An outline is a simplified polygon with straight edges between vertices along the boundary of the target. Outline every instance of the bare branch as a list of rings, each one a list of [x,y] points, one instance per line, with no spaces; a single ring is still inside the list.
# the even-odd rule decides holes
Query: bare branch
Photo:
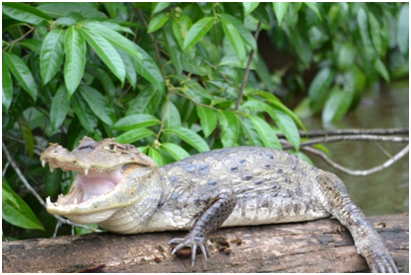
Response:
[[[349,175],[358,176],[366,176],[380,171],[388,167],[401,158],[406,155],[409,151],[409,145],[405,147],[399,152],[394,156],[384,163],[380,165],[370,169],[366,170],[353,170],[346,168],[341,165],[336,163],[329,158],[325,153],[317,149],[310,147],[306,147],[302,148],[302,150],[310,152],[319,156],[330,165],[335,168]]]
[[[2,148],[5,154],[8,161],[16,172],[16,173],[29,192],[35,196],[42,206],[46,208],[46,204],[39,194],[33,189],[29,182],[28,182],[19,168],[12,158],[3,141],[2,143]],[[67,224],[74,226],[80,227],[95,232],[102,232],[101,230],[78,224],[74,223],[68,220],[56,215],[53,215],[58,221]]]
[[[301,148],[315,144],[322,143],[328,143],[344,141],[387,141],[397,143],[407,143],[409,142],[409,138],[396,137],[390,137],[371,135],[367,135],[361,134],[363,135],[352,135],[346,136],[342,135],[338,136],[327,136],[323,138],[315,139],[305,142],[301,143],[300,146]],[[291,145],[286,145],[282,147],[284,148],[282,149],[290,149],[294,147]]]
[[[243,80],[241,86],[236,102],[235,110],[238,110],[243,93],[247,82],[250,69],[253,58],[254,53],[254,49],[252,49],[250,53]],[[254,39],[257,40],[260,32],[261,26],[261,22],[258,22],[257,28],[254,37]]]
[[[403,128],[381,129],[350,129],[332,130],[330,131],[324,130],[306,131],[308,132],[300,131],[299,132],[300,136],[303,137],[308,138],[322,136],[348,135],[384,135],[405,134],[409,134],[409,127],[405,127]],[[284,138],[286,137],[282,134],[277,134],[278,138]]]

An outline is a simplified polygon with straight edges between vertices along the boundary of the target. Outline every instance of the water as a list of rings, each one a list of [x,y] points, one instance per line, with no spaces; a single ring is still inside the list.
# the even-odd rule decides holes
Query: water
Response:
[[[366,216],[393,214],[400,214],[409,211],[409,156],[408,154],[391,166],[377,173],[367,176],[350,176],[329,166],[321,159],[314,155],[309,155],[317,167],[337,174],[345,183],[354,202],[362,209]],[[400,128],[409,126],[409,88],[382,87],[379,91],[375,91],[363,98],[357,109],[349,114],[339,122],[328,125],[322,125],[320,117],[302,119],[308,130],[325,129],[355,129]],[[389,158],[379,149],[379,145],[392,156],[407,145],[400,143],[381,142],[377,144],[373,142],[354,141],[352,142],[342,142],[325,144],[332,154],[332,160],[352,170],[367,170],[385,162]]]

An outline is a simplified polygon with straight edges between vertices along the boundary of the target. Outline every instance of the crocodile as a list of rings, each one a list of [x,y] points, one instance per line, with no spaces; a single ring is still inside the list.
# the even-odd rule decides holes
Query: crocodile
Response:
[[[98,142],[86,136],[80,142],[79,146],[71,151],[57,144],[51,144],[40,157],[43,167],[49,162],[50,169],[59,168],[66,171],[77,171],[76,176],[67,195],[60,195],[56,202],[51,202],[50,197],[47,198],[47,211],[52,214],[64,216],[76,223],[85,224],[97,223],[100,227],[114,233],[127,234],[172,230],[189,230],[185,238],[174,238],[169,242],[176,245],[171,254],[175,254],[184,247],[191,248],[191,261],[194,266],[197,250],[201,251],[206,260],[210,254],[206,245],[207,237],[220,227],[256,225],[314,220],[321,218],[333,217],[339,220],[350,232],[354,240],[358,253],[364,257],[372,272],[398,272],[395,264],[382,239],[361,211],[352,201],[343,182],[335,175],[312,166],[292,154],[277,149],[247,146],[219,149],[200,153],[158,168],[154,160],[139,151],[134,145],[117,143],[114,138],[108,138]]]

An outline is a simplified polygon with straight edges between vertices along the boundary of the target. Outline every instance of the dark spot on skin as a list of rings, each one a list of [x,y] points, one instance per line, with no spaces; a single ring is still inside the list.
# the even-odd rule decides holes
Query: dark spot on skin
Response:
[[[178,194],[174,193],[173,193],[171,197],[172,200],[177,200],[179,196]]]
[[[284,171],[282,169],[278,169],[278,173],[282,174],[281,173]]]
[[[234,172],[238,171],[238,167],[236,166],[234,166],[229,169],[233,172]]]
[[[208,184],[211,185],[216,185],[217,183],[217,181],[213,179],[212,179],[208,181]]]
[[[200,165],[199,170],[199,172],[203,174],[207,174],[208,173],[210,169],[209,165]]]
[[[263,181],[262,179],[256,179],[255,182],[256,185],[259,185],[264,182]]]
[[[278,193],[279,192],[273,192],[272,195],[273,197],[277,197]]]
[[[159,263],[163,260],[160,259],[162,258],[156,257],[154,258],[154,262]]]
[[[242,176],[243,180],[248,180],[252,179],[252,175],[250,174],[245,174]]]
[[[196,167],[196,166],[192,164],[188,164],[184,166],[184,169],[189,172],[191,172],[195,171]]]
[[[270,164],[265,164],[266,169],[267,168],[270,168]]]
[[[245,159],[241,159],[240,161],[239,159],[239,163],[242,165],[247,161]]]
[[[161,176],[160,180],[161,178],[161,180],[165,180],[165,176]]]
[[[279,189],[279,185],[275,184],[272,184],[272,189]]]
[[[274,158],[273,154],[270,153],[265,156],[268,156],[266,157],[270,159],[274,159]]]
[[[172,182],[176,181],[176,177],[175,176],[171,176],[170,179],[171,183]]]

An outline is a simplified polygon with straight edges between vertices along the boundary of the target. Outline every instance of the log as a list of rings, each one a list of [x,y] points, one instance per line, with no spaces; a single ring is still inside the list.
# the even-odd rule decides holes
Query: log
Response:
[[[211,254],[207,263],[202,255],[198,255],[196,264],[192,268],[189,248],[183,250],[180,256],[170,254],[171,248],[168,241],[172,238],[185,236],[186,232],[180,231],[130,235],[119,235],[107,233],[57,237],[53,238],[3,242],[3,251],[2,264],[3,272],[89,272],[93,271],[106,272],[265,272],[369,272],[366,261],[357,253],[350,232],[335,219],[323,219],[318,221],[248,227],[223,228],[214,233],[208,242]],[[372,217],[369,218],[384,240],[394,259],[400,272],[409,272],[409,222],[408,214]]]

